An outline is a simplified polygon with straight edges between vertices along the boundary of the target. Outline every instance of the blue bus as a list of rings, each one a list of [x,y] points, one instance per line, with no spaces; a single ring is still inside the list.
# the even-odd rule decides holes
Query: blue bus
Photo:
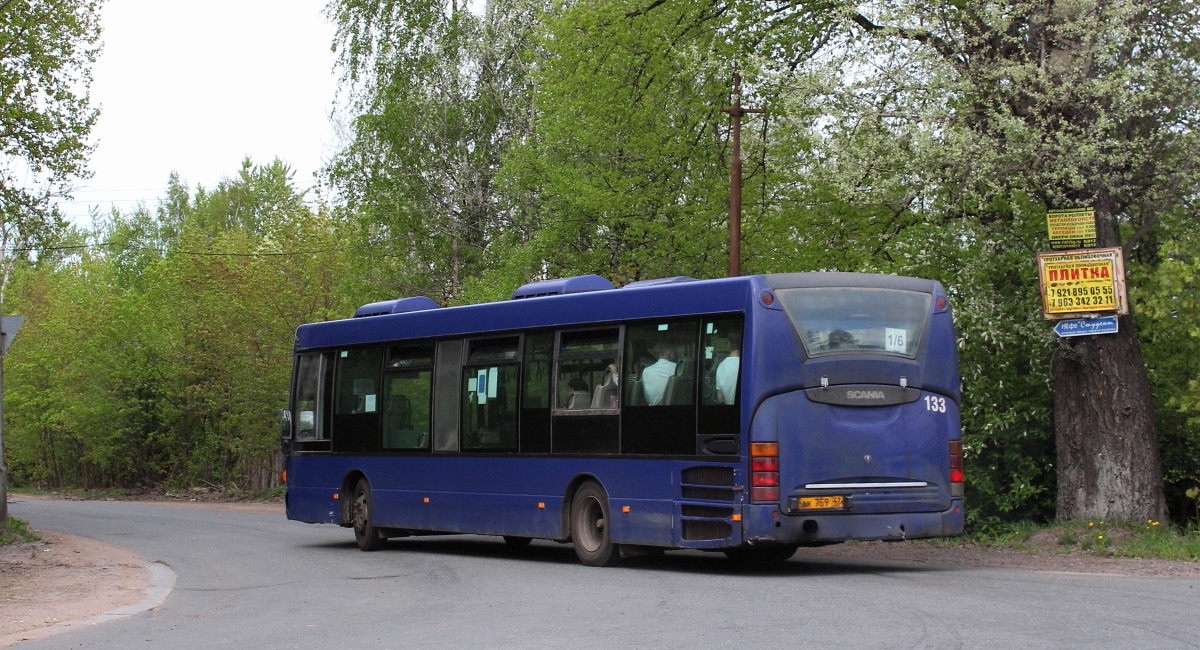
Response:
[[[706,280],[679,277],[635,282],[620,288],[595,275],[536,282],[519,288],[508,301],[443,308],[428,298],[412,297],[364,305],[349,319],[301,325],[297,330],[290,406],[281,414],[288,519],[350,527],[361,550],[379,550],[389,538],[430,534],[486,534],[517,545],[538,539],[571,542],[582,564],[615,565],[623,555],[661,549],[703,549],[750,561],[784,561],[799,548],[855,540],[900,540],[952,536],[963,532],[963,472],[956,342],[946,292],[936,280],[853,273],[788,273]]]

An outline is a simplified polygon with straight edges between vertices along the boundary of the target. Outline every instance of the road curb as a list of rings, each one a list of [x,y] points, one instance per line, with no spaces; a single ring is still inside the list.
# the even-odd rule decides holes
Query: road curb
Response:
[[[136,604],[114,609],[81,622],[84,625],[94,625],[128,618],[153,609],[162,604],[172,591],[177,577],[175,572],[165,564],[158,562],[153,562],[143,566],[151,574],[151,585],[144,590],[144,598]]]

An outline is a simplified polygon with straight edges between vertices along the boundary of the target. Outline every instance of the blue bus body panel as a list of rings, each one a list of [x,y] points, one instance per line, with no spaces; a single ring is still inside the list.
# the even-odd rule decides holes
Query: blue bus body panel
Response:
[[[340,523],[338,494],[348,473],[361,473],[370,482],[376,525],[383,528],[565,539],[565,499],[569,487],[580,478],[591,478],[603,485],[609,496],[613,540],[619,543],[671,547],[697,547],[706,545],[687,543],[674,525],[681,517],[682,500],[677,479],[683,469],[703,465],[693,461],[623,458],[420,456],[335,456],[299,455],[288,458],[287,517],[310,523]],[[740,543],[740,534],[721,541],[721,545]],[[735,512],[734,504],[729,504],[730,516]]]

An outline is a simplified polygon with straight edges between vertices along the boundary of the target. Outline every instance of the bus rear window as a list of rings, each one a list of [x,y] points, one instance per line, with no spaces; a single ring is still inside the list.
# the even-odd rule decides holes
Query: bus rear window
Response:
[[[874,352],[914,357],[928,315],[931,296],[925,293],[901,290],[841,287],[780,289],[776,292],[781,304],[799,333],[807,353],[811,357],[850,352]]]

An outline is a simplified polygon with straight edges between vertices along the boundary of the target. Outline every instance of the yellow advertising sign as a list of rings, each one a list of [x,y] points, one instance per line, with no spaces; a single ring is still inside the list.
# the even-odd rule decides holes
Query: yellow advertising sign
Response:
[[[1083,314],[1128,314],[1128,309],[1124,278],[1122,250],[1118,248],[1090,249],[1058,253],[1042,253],[1038,255],[1039,278],[1045,318],[1050,319],[1077,317]]]
[[[1048,211],[1047,220],[1051,249],[1056,250],[1079,249],[1092,247],[1096,246],[1096,227],[1094,211],[1091,207],[1081,209],[1053,210]]]

